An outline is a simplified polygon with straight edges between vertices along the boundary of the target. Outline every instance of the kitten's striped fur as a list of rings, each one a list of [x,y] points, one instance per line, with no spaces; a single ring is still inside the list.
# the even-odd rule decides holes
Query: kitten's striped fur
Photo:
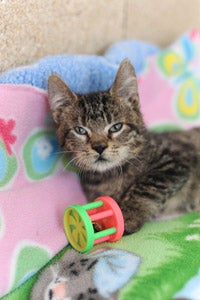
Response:
[[[121,64],[112,87],[108,91],[82,95],[75,94],[57,75],[51,75],[48,82],[49,101],[57,128],[57,135],[61,146],[67,153],[71,153],[73,161],[80,170],[82,185],[90,202],[98,196],[108,195],[114,198],[120,206],[125,220],[125,233],[131,233],[137,230],[148,220],[170,214],[176,214],[193,211],[200,211],[200,129],[198,128],[189,131],[168,133],[153,133],[148,131],[145,126],[140,109],[136,77],[133,67],[129,61],[125,60]]]

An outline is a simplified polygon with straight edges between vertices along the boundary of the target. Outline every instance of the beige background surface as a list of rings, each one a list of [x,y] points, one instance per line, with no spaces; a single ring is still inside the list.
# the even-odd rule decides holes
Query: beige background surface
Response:
[[[28,0],[24,1],[18,0],[0,0],[0,71],[32,62],[46,55],[52,54],[73,53],[85,53],[89,54],[100,53],[115,41],[127,38],[134,38],[143,39],[164,46],[168,44],[187,29],[194,27],[200,30],[200,0],[101,0]]]

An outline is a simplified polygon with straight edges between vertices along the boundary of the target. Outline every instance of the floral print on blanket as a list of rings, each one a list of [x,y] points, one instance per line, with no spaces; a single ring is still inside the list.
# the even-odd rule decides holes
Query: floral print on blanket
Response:
[[[16,155],[13,153],[12,146],[15,142],[17,137],[13,134],[13,130],[15,126],[15,122],[12,118],[8,120],[0,119],[0,188],[7,185],[11,180],[15,174],[17,170],[18,163],[17,162]]]
[[[86,200],[81,190],[78,179],[75,173],[64,170],[64,165],[58,145],[52,126],[48,117],[49,108],[46,93],[33,87],[14,85],[0,85],[0,263],[1,267],[0,278],[0,297],[20,285],[36,272],[67,244],[68,242],[64,233],[62,222],[63,213],[66,207],[75,203],[84,204]]]
[[[30,135],[30,136],[26,142],[23,151],[23,157],[25,165],[26,172],[29,177],[34,180],[38,180],[48,176],[52,174],[58,161],[60,157],[60,154],[58,142],[54,133],[52,130],[40,130],[35,133]]]
[[[199,74],[196,72],[199,65],[199,43],[200,41],[198,32],[194,30],[191,31],[189,36],[184,36],[180,39],[179,43],[176,43],[175,46],[170,47],[163,51],[157,60],[160,67],[161,72],[178,87],[177,92],[175,98],[175,102],[176,110],[179,116],[187,121],[200,120],[200,81]]]
[[[11,273],[11,283],[12,289],[13,289],[19,286],[30,278],[40,266],[44,264],[49,260],[51,256],[48,250],[43,247],[43,248],[39,245],[34,244],[29,241],[23,241],[16,247],[15,252],[13,256],[13,269]],[[30,252],[31,254],[31,260],[30,257]]]
[[[165,129],[168,130],[184,129],[200,125],[200,53],[200,35],[196,30],[192,30],[181,37],[171,45],[165,49],[159,54],[153,57],[150,57],[145,70],[138,78],[139,84],[140,96],[142,104],[142,109],[147,123],[152,129],[161,130]]]

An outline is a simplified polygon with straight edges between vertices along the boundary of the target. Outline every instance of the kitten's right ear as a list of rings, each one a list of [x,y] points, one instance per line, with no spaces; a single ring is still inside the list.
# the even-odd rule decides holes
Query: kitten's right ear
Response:
[[[52,74],[48,79],[48,92],[50,108],[51,108],[55,122],[57,122],[58,121],[56,117],[61,108],[68,105],[72,104],[77,98],[76,94],[72,92],[72,91],[67,85],[58,75],[54,74]]]

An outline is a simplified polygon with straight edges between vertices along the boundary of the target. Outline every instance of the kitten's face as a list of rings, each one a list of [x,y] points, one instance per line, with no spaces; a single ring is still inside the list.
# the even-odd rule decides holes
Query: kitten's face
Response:
[[[144,143],[143,133],[144,129],[143,121],[140,113],[138,100],[137,85],[134,71],[130,63],[126,61],[121,64],[113,85],[109,91],[105,92],[101,92],[85,95],[75,95],[58,76],[52,75],[49,80],[49,97],[54,119],[58,126],[57,133],[61,147],[72,155],[73,162],[82,170],[86,170],[103,172],[114,168],[118,168],[131,159],[137,156],[141,149]]]

